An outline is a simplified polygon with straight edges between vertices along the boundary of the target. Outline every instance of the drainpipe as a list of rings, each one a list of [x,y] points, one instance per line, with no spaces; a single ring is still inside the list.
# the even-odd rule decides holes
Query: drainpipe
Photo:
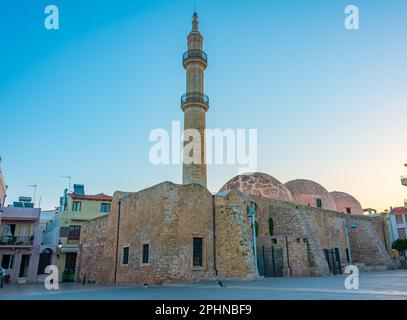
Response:
[[[289,271],[289,275],[292,276],[292,270],[290,266],[289,253],[288,240],[288,236],[285,236],[286,247],[287,263],[287,267]]]
[[[118,206],[118,218],[116,236],[116,248],[115,261],[114,278],[114,284],[116,284],[117,274],[117,266],[118,258],[119,240],[120,221],[121,205],[121,201],[119,201]]]
[[[388,246],[386,237],[385,226],[385,221],[384,219],[386,218],[381,217],[382,229],[384,242],[387,253],[388,251]]]
[[[348,219],[345,220],[346,237],[346,243],[348,250],[349,260],[349,264],[352,265],[352,260],[350,244],[349,237],[349,230],[348,221],[347,221]]]
[[[216,264],[216,210],[215,201],[215,197],[216,196],[212,195],[212,207],[213,225],[213,259],[215,275],[217,276],[218,274],[218,272]]]
[[[255,263],[256,275],[259,276],[258,266],[257,257],[257,250],[256,237],[255,218],[255,214],[254,203],[252,200],[250,203],[250,214],[252,227],[253,241],[253,247],[254,257]]]

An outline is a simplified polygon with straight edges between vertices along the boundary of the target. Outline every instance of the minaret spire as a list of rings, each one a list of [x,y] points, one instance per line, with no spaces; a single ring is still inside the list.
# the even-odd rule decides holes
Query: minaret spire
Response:
[[[204,94],[204,72],[207,66],[207,56],[203,49],[203,38],[199,30],[198,14],[195,11],[192,18],[192,30],[188,36],[188,49],[183,56],[183,65],[186,71],[186,92],[181,99],[181,107],[184,112],[184,130],[192,129],[200,134],[200,154],[192,158],[200,158],[199,163],[194,162],[190,163],[186,163],[184,153],[183,174],[183,184],[197,183],[206,187],[207,183],[206,157],[205,142],[206,112],[209,107],[209,100],[208,96]],[[184,146],[188,144],[191,140],[185,141]]]
[[[192,28],[193,33],[194,32],[199,32],[199,25],[198,16],[196,12],[196,9],[193,15]]]

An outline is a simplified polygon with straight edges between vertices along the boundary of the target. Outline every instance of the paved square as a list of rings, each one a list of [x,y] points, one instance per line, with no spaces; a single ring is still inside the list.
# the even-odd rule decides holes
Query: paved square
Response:
[[[214,281],[208,281],[196,283],[186,283],[161,286],[153,286],[149,288],[141,288],[140,286],[124,285],[111,286],[107,285],[86,285],[67,283],[62,283],[59,290],[49,291],[45,289],[43,285],[9,285],[0,290],[0,300],[12,299],[23,300],[134,300],[192,300],[196,299],[203,300],[215,300],[226,299],[235,300],[239,299],[244,300],[273,300],[290,299],[313,300],[398,300],[407,300],[407,270],[399,270],[395,271],[362,273],[360,277],[360,290],[347,290],[344,286],[345,276],[293,278],[270,278],[259,281],[225,281],[226,288],[219,288]]]

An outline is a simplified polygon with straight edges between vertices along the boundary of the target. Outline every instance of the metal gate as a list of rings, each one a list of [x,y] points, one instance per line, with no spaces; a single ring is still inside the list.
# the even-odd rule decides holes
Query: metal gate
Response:
[[[258,270],[260,276],[269,277],[283,277],[283,264],[284,266],[283,257],[283,253],[281,248],[271,247],[266,247],[262,246],[257,248],[258,264]]]
[[[329,267],[330,272],[334,274],[334,275],[338,274],[342,274],[342,268],[340,258],[340,252],[338,248],[333,248],[335,249],[324,249],[324,253]]]

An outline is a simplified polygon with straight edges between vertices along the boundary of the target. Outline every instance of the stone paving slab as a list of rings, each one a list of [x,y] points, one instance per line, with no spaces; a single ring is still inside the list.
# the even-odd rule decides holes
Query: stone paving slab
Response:
[[[131,300],[219,300],[223,299],[230,300],[291,300],[295,299],[306,300],[407,300],[407,270],[365,273],[360,274],[360,290],[347,290],[344,286],[345,276],[286,278],[270,278],[258,281],[224,281],[226,288],[219,288],[214,281],[209,281],[190,283],[181,283],[162,286],[153,286],[147,288],[131,285],[83,285],[75,283],[62,283],[59,290],[48,291],[41,284],[25,285],[9,285],[0,290],[0,300]]]

